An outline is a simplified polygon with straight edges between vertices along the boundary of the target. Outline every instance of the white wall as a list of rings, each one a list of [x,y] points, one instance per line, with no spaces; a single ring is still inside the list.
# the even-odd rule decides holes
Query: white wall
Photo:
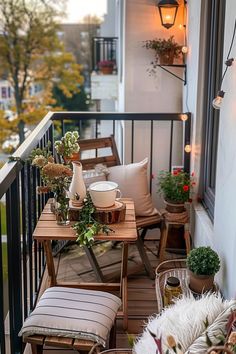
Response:
[[[116,27],[116,18],[117,20],[116,13],[116,4],[117,0],[107,0],[107,13],[104,17],[104,20],[101,25],[100,34],[103,37],[115,37],[117,36]]]
[[[163,37],[168,39],[170,35],[174,35],[177,42],[183,44],[184,32],[177,27],[181,18],[182,20],[182,11],[180,7],[179,14],[175,26],[169,30],[161,26],[159,15],[155,0],[135,0],[131,1],[126,1],[126,15],[125,24],[126,28],[125,35],[125,111],[152,112],[182,112],[182,93],[183,83],[158,67],[156,77],[148,75],[147,70],[150,66],[150,62],[154,59],[154,51],[145,49],[143,46],[145,40]],[[183,72],[183,68],[169,68],[176,74],[182,76]]]
[[[224,80],[222,88],[226,93],[223,102],[220,114],[218,153],[217,167],[216,188],[215,213],[214,230],[214,241],[223,261],[223,267],[221,277],[221,281],[226,297],[236,297],[236,278],[235,274],[236,262],[236,228],[235,224],[236,218],[236,210],[235,206],[236,194],[236,107],[236,61],[233,66],[229,68]],[[231,41],[236,13],[236,4],[235,0],[226,0],[226,7],[225,35],[224,46],[224,57],[226,60]],[[235,40],[230,57],[236,58],[236,38]]]
[[[193,213],[195,230],[194,235],[194,242],[195,246],[204,245],[210,245],[218,252],[221,258],[221,269],[217,276],[217,280],[224,295],[228,298],[235,297],[236,293],[235,261],[236,249],[236,242],[235,211],[234,202],[236,199],[236,190],[235,186],[236,176],[236,138],[236,63],[228,70],[223,85],[223,89],[226,93],[221,110],[220,115],[218,154],[217,166],[216,189],[215,212],[214,224],[213,225],[204,209],[200,204],[195,204]],[[189,11],[189,24],[188,22],[190,52],[188,58],[188,105],[193,115],[193,119],[192,140],[193,144],[192,167],[199,178],[201,155],[202,121],[204,118],[202,114],[202,98],[201,94],[204,83],[201,62],[201,53],[204,53],[204,44],[201,39],[201,31],[205,31],[199,18],[203,19],[205,2],[190,0],[188,1]],[[236,4],[235,0],[226,0],[226,7],[225,34],[224,47],[224,58],[226,59],[232,35],[236,12]],[[236,42],[232,49],[231,57],[236,58]]]

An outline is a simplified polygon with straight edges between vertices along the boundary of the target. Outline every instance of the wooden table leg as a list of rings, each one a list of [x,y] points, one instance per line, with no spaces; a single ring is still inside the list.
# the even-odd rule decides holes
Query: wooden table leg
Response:
[[[191,242],[189,228],[189,224],[186,223],[184,226],[184,236],[186,247],[186,252],[188,255],[191,249]]]
[[[155,274],[144,248],[144,244],[143,240],[142,240],[140,235],[139,234],[136,241],[136,245],[138,249],[140,256],[141,259],[144,265],[145,269],[147,273],[151,279],[155,279]]]
[[[169,228],[169,223],[166,222],[164,227],[163,230],[160,241],[159,252],[159,262],[161,263],[163,261],[165,253],[167,240],[168,236]]]
[[[121,274],[121,286],[120,295],[122,299],[123,315],[123,328],[125,331],[128,327],[128,295],[127,278],[128,258],[128,244],[124,242],[123,244],[122,255]]]
[[[104,276],[100,268],[96,258],[93,251],[91,247],[89,248],[85,246],[83,247],[85,251],[91,266],[96,276],[98,281],[104,283],[105,281]]]
[[[46,262],[48,270],[49,280],[49,285],[51,286],[55,286],[56,284],[56,276],[54,264],[52,252],[51,241],[43,241],[43,244],[46,257]]]

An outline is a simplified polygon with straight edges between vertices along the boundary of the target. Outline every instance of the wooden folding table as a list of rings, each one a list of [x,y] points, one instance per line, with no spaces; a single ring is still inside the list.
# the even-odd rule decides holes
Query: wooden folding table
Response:
[[[81,283],[57,282],[52,251],[51,242],[53,240],[71,240],[75,241],[76,239],[75,231],[71,227],[72,223],[67,226],[63,226],[57,225],[55,215],[50,210],[50,204],[47,203],[41,215],[36,227],[33,235],[36,240],[43,243],[45,252],[49,278],[49,286],[64,286],[105,291],[120,291],[120,295],[122,300],[122,310],[117,314],[123,318],[123,326],[126,330],[128,323],[128,316],[127,283],[128,248],[129,243],[135,243],[137,239],[137,235],[134,205],[132,199],[125,198],[121,199],[126,205],[126,211],[125,220],[122,222],[110,225],[115,232],[108,235],[100,233],[95,237],[96,240],[119,241],[123,243],[122,254],[120,283],[101,282],[99,283]],[[98,277],[103,277],[98,266],[98,269],[94,269]],[[90,255],[93,258],[93,254],[91,250],[87,249],[86,253]],[[96,259],[92,260],[96,263]]]

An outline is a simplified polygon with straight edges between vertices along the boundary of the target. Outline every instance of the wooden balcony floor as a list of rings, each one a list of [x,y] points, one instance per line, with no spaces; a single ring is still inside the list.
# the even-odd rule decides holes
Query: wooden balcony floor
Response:
[[[128,268],[129,272],[128,283],[128,312],[129,318],[127,332],[122,329],[122,321],[118,319],[117,328],[117,347],[128,347],[127,333],[134,335],[135,337],[141,333],[147,319],[151,315],[157,312],[155,288],[155,281],[150,279],[146,274],[143,266],[140,261],[140,257],[135,245],[129,246],[129,259]],[[58,266],[58,280],[69,281],[84,281],[88,282],[97,281],[86,256],[81,248],[76,245],[71,245],[55,258]],[[97,245],[93,248],[100,266],[107,280],[112,279],[114,280],[119,278],[120,272],[121,248],[119,244],[114,248],[111,243],[108,242]],[[150,236],[145,245],[147,253],[153,267],[154,268],[158,265],[159,261],[157,255],[159,242]],[[183,256],[172,253],[166,253],[166,258],[169,259]],[[49,354],[58,353],[59,351],[50,349],[50,351],[44,350],[44,354]],[[61,354],[72,353],[73,351],[60,349]],[[26,353],[28,354],[31,352],[28,347]]]

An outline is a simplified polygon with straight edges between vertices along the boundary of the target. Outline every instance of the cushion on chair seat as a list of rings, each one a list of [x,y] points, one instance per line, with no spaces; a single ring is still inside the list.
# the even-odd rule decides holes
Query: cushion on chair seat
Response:
[[[137,216],[136,218],[136,222],[137,228],[144,228],[150,226],[152,226],[158,224],[163,220],[162,216],[158,213],[158,214],[151,216],[147,216],[141,217],[143,216]]]
[[[50,336],[59,336],[82,339],[94,341],[105,346],[110,330],[113,325],[117,312],[121,304],[121,300],[114,295],[106,292],[89,290],[60,287],[51,287],[45,291],[34,310],[26,320],[21,330],[19,335],[28,336],[36,334]]]

